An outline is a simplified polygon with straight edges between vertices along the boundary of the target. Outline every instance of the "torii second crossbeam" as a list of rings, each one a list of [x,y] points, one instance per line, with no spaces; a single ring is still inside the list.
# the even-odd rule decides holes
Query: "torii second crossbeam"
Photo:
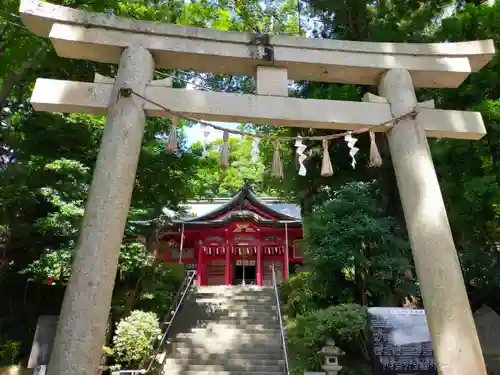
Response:
[[[211,121],[264,124],[337,130],[358,130],[390,122],[393,117],[388,103],[377,103],[307,99],[262,95],[239,94],[181,89],[155,85],[147,85],[144,96],[178,114]],[[113,88],[113,83],[96,83],[38,79],[31,100],[34,109],[38,111],[77,113],[85,113],[95,115],[107,115]],[[484,136],[486,131],[481,114],[477,112],[431,109],[421,107],[416,118],[419,125],[424,128],[428,137],[441,137],[477,140]],[[144,102],[144,109],[147,116],[156,117],[171,117],[169,113],[149,102]],[[379,132],[388,132],[390,126],[381,126],[373,129]]]

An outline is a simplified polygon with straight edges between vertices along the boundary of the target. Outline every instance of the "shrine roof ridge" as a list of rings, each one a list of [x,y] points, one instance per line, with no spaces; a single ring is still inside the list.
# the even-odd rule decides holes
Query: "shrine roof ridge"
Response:
[[[193,70],[234,75],[255,75],[255,67],[259,65],[271,65],[288,68],[289,79],[362,84],[376,84],[381,73],[389,69],[402,67],[411,71],[416,87],[457,87],[472,72],[477,71],[489,62],[495,54],[494,42],[490,40],[420,44],[416,43],[369,42],[306,38],[286,35],[263,35],[247,32],[223,31],[197,27],[190,27],[118,17],[110,14],[88,12],[34,0],[21,0],[20,9],[21,18],[30,31],[40,36],[49,37],[60,56],[109,63],[118,63],[122,48],[132,43],[142,43],[146,49],[155,50],[155,62],[158,68],[178,69],[189,65]],[[260,49],[271,48],[268,60]],[[230,64],[223,63],[225,58],[231,60]],[[255,46],[251,52],[249,46]]]
[[[221,204],[232,200],[234,196],[232,197],[219,197],[200,199],[192,199],[187,201],[187,204],[216,204],[220,203]],[[258,199],[262,202],[271,204],[288,203],[290,203],[285,200],[277,197],[263,197],[259,196]]]
[[[186,228],[193,227],[207,227],[212,228],[223,227],[228,226],[231,222],[231,220],[221,220],[199,221],[193,221],[178,219],[172,220],[172,224],[179,225],[185,224]],[[246,217],[246,219],[250,219],[251,222],[261,225],[272,227],[284,227],[286,223],[289,227],[301,227],[303,222],[299,219],[293,220],[283,220],[257,219],[250,217]]]

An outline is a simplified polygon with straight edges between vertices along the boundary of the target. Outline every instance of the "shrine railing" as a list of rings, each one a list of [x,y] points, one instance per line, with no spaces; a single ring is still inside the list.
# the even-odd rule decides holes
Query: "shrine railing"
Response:
[[[284,357],[285,371],[286,375],[290,375],[290,370],[287,351],[286,338],[284,327],[283,319],[280,306],[280,301],[277,282],[276,277],[275,265],[271,265],[272,275],[273,286],[276,299],[277,313],[278,318],[280,327],[280,332],[282,343]]]
[[[156,348],[146,368],[134,370],[121,370],[113,372],[113,375],[122,373],[137,374],[150,374],[157,357],[161,350],[168,342],[168,334],[173,322],[193,284],[196,277],[197,272],[193,270],[189,270],[186,275],[162,323],[162,327],[163,333],[161,339],[157,341]],[[162,367],[164,366],[167,356],[165,355],[158,374],[162,374]]]

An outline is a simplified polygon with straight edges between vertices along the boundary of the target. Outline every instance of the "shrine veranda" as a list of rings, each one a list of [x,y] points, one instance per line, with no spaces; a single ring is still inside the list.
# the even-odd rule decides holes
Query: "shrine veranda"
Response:
[[[35,111],[74,112],[107,116],[107,122],[95,168],[71,276],[62,307],[47,375],[87,375],[97,371],[112,295],[120,248],[133,189],[143,133],[147,116],[176,118],[183,117],[208,121],[236,122],[349,131],[367,130],[386,133],[429,327],[437,369],[440,375],[486,375],[486,370],[441,192],[426,137],[439,137],[478,140],[486,134],[481,113],[435,109],[432,102],[417,103],[415,88],[456,88],[470,75],[485,66],[495,55],[493,40],[433,44],[381,43],[310,39],[290,36],[228,32],[134,20],[81,11],[34,0],[21,0],[20,13],[24,23],[34,34],[50,39],[56,51],[61,57],[93,61],[120,65],[116,77],[97,78],[93,83],[55,80],[45,77],[37,80],[31,101]],[[172,88],[170,80],[153,80],[155,68],[183,69],[232,75],[256,77],[256,94],[236,94]],[[288,79],[369,85],[378,86],[378,95],[369,94],[358,102],[292,98],[288,97]],[[237,228],[238,220],[228,218],[228,230]],[[231,272],[224,272],[224,283],[233,283]],[[231,264],[232,252],[225,252],[222,261]],[[262,268],[256,281],[265,284],[265,272]],[[255,221],[244,220],[250,229],[259,229]],[[265,248],[261,242],[256,242],[251,251]],[[231,240],[224,234],[222,242]]]

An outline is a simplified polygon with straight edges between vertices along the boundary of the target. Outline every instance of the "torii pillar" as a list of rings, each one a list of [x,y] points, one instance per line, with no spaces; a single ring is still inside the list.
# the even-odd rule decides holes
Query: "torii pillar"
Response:
[[[121,245],[132,194],[145,123],[145,114],[143,108],[143,101],[135,96],[126,97],[120,94],[120,88],[127,87],[142,94],[153,77],[154,63],[151,53],[143,47],[132,47],[124,49],[110,100],[108,117],[95,167],[71,274],[60,313],[58,325],[47,373],[53,375],[73,375],[77,374],[94,375],[101,356],[104,334],[106,330]]]
[[[487,373],[460,266],[438,180],[433,163],[424,127],[419,123],[418,119],[406,119],[397,122],[387,135],[408,232],[432,341],[434,355],[439,375],[482,375]],[[404,69],[392,69],[383,74],[379,86],[379,92],[390,104],[392,113],[395,118],[418,108],[414,87],[410,73]]]

